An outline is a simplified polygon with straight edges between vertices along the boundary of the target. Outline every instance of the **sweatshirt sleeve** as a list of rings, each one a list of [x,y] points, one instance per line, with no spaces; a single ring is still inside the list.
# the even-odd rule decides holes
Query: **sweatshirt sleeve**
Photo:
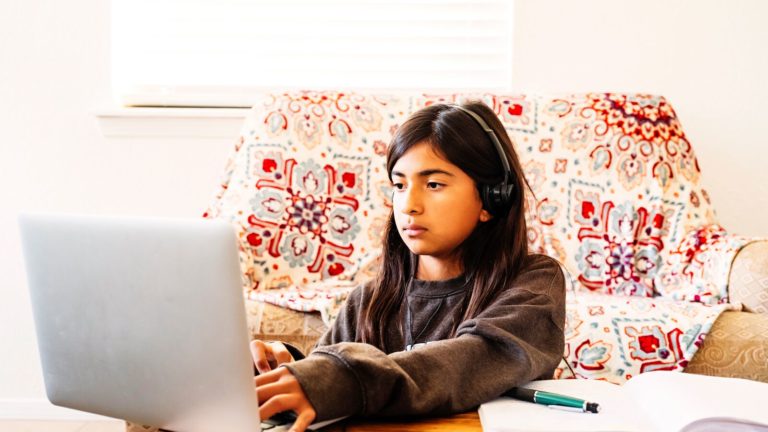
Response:
[[[432,414],[438,415],[465,411],[494,398],[510,388],[537,378],[550,378],[562,355],[564,346],[565,292],[564,278],[557,262],[549,258],[538,258],[521,273],[509,288],[500,293],[488,307],[475,318],[461,323],[454,338],[431,342],[418,349],[387,354],[371,345],[351,342],[334,343],[333,332],[322,339],[333,344],[318,346],[307,359],[286,365],[296,377],[317,412],[319,420],[348,415],[371,415],[392,416]]]

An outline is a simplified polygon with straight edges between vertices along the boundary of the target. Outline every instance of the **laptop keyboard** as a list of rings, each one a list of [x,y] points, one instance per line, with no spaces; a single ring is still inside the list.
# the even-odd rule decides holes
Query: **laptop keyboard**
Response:
[[[293,424],[297,417],[293,411],[284,411],[274,415],[270,418],[261,421],[261,427],[262,431],[278,432],[279,431],[287,430],[289,425]]]

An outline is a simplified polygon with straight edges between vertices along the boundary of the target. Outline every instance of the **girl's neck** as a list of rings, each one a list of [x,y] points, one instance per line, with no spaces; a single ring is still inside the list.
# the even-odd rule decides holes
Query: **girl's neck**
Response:
[[[418,262],[417,266],[416,279],[430,281],[447,280],[457,277],[463,273],[463,270],[459,260],[444,260],[429,256],[418,256]]]

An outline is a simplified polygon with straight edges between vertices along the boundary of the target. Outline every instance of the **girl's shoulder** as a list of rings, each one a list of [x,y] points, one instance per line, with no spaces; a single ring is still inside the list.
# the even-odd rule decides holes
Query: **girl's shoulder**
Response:
[[[522,266],[513,283],[516,287],[530,291],[544,293],[551,295],[556,292],[563,291],[565,286],[565,278],[562,264],[557,260],[547,255],[541,254],[531,254],[526,257]]]
[[[366,299],[370,299],[374,286],[375,280],[367,280],[361,282],[350,291],[346,299],[347,303],[359,307],[365,303]]]
[[[527,255],[524,259],[524,262],[520,273],[539,270],[547,271],[553,273],[562,272],[562,264],[557,260],[547,255],[535,253]]]

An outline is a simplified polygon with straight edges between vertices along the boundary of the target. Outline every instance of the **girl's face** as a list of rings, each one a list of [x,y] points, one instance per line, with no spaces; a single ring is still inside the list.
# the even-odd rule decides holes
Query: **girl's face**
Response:
[[[455,263],[457,248],[472,232],[478,223],[487,221],[491,218],[490,214],[482,208],[482,203],[474,181],[467,174],[435,152],[429,143],[424,142],[416,145],[407,151],[395,164],[392,171],[394,217],[399,234],[409,249],[416,255],[432,257],[446,264]]]

